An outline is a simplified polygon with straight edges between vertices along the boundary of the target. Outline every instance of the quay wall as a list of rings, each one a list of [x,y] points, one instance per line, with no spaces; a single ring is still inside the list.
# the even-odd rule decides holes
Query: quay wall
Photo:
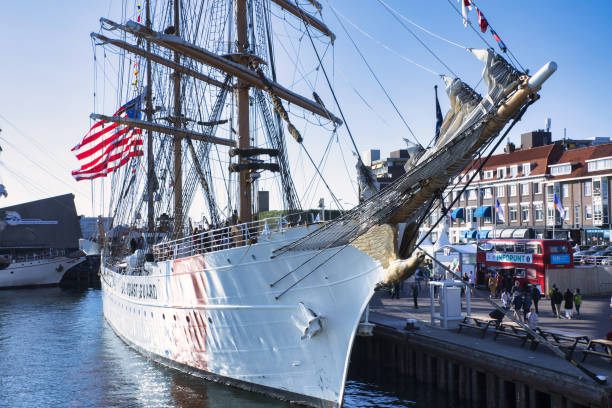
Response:
[[[391,385],[401,392],[416,382],[419,386],[431,388],[433,392],[445,392],[463,406],[471,406],[493,408],[572,408],[591,407],[612,408],[612,386],[598,386],[593,382],[577,379],[543,367],[536,367],[530,364],[493,355],[483,350],[467,349],[457,344],[450,344],[442,340],[420,335],[416,332],[409,332],[386,326],[376,325],[372,337],[357,337],[352,351],[349,375],[368,379],[377,382]]]
[[[562,292],[569,288],[573,290],[578,287],[583,295],[602,296],[610,296],[612,289],[612,266],[598,266],[580,267],[565,269],[551,269],[546,271],[546,287],[550,289],[554,283]]]

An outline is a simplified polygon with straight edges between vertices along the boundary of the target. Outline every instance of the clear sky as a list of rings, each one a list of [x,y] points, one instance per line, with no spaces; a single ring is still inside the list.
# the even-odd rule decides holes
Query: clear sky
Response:
[[[90,125],[89,115],[93,110],[94,69],[92,43],[88,34],[99,29],[99,17],[116,15],[120,0],[77,0],[50,1],[3,1],[0,13],[1,62],[0,135],[0,179],[9,192],[8,198],[0,198],[0,206],[71,192],[75,194],[78,213],[98,215],[100,208],[92,206],[90,182],[74,182],[69,172],[78,165],[70,150],[87,131]],[[610,129],[612,98],[612,48],[609,41],[612,36],[612,4],[605,1],[509,1],[479,0],[478,4],[492,25],[522,65],[533,72],[549,60],[555,60],[560,67],[541,92],[542,98],[528,112],[512,133],[511,140],[517,142],[522,132],[543,128],[546,117],[552,119],[553,139],[561,138],[566,127],[568,137],[612,136]],[[430,54],[375,0],[319,0],[323,5],[323,19],[337,35],[333,53],[328,54],[328,63],[334,57],[332,73],[336,91],[360,150],[379,147],[383,156],[403,146],[402,138],[409,137],[407,130],[355,51],[329,5],[364,30],[396,52],[437,72],[449,74],[446,68]],[[343,19],[345,25],[419,140],[426,145],[432,135],[435,121],[432,86],[443,84],[437,76],[408,63],[365,36]],[[481,48],[485,45],[472,30],[465,28],[447,0],[416,1],[384,0],[390,5],[414,21],[441,36],[468,47]],[[410,27],[452,70],[469,84],[479,83],[480,64],[464,50]],[[339,196],[350,204],[356,201],[343,166],[337,160],[325,167],[324,173]],[[317,161],[327,140],[305,137]],[[291,77],[294,68],[279,67],[281,78]],[[315,206],[319,194],[314,194],[304,207]],[[446,96],[440,91],[440,101],[444,111],[448,105]],[[496,45],[488,31],[484,36],[489,43]],[[288,60],[278,49],[280,63]],[[471,11],[471,20],[476,25],[476,13]],[[343,128],[339,137],[347,137]],[[317,86],[325,85],[320,77]],[[326,106],[334,105],[326,98]],[[476,90],[483,92],[482,83]]]

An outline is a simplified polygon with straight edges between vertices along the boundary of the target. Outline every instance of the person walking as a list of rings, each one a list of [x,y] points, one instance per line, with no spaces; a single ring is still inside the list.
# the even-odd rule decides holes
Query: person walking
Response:
[[[565,300],[564,308],[565,306],[565,316],[568,320],[572,318],[573,310],[573,304],[574,296],[570,290],[569,287],[564,294],[563,297],[564,302]]]
[[[491,273],[489,276],[488,283],[490,291],[490,298],[495,298],[495,296],[497,285],[497,280],[493,274]]]
[[[510,306],[511,298],[509,293],[505,288],[501,295],[502,305],[503,308],[507,310],[508,308],[509,310]]]
[[[536,313],[539,314],[538,305],[538,303],[541,297],[541,294],[539,290],[536,285],[532,285],[531,288],[531,296],[535,310]]]
[[[529,291],[526,291],[524,296],[523,297],[523,316],[525,323],[527,320],[527,316],[531,309],[532,305],[532,301],[531,296]]]
[[[535,309],[535,307],[531,307],[529,314],[527,316],[527,323],[529,327],[533,330],[537,327],[539,318],[537,313]]]
[[[574,295],[574,303],[576,310],[577,315],[579,318],[580,314],[580,307],[582,303],[582,296],[579,288],[576,288],[576,291]]]
[[[552,312],[554,317],[559,317],[559,312],[556,308],[556,299],[555,294],[557,290],[556,286],[554,283],[552,287],[549,291],[549,297],[551,305]]]
[[[418,309],[418,302],[419,286],[417,281],[416,280],[412,282],[411,286],[413,299],[414,307],[416,309]]]
[[[512,304],[514,308],[515,314],[516,312],[516,316],[520,321],[520,312],[523,306],[523,300],[522,293],[518,292],[520,293],[515,294],[512,300]]]

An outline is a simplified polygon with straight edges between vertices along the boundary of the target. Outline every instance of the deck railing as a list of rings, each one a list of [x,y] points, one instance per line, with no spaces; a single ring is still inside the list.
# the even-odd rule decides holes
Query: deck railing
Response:
[[[298,213],[279,217],[275,217],[203,231],[183,238],[157,244],[153,246],[153,254],[156,261],[162,261],[195,255],[202,253],[215,251],[248,245],[255,243],[263,236],[267,236],[272,233],[281,231],[301,225],[312,222],[311,218],[309,213]]]

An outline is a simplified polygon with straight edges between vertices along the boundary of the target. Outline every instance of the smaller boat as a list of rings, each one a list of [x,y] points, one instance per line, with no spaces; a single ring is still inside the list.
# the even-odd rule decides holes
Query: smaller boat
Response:
[[[81,235],[81,231],[72,193],[60,196],[34,201],[0,209],[0,288],[9,288],[35,286],[51,286],[59,284],[68,270],[86,261],[86,255],[78,249],[78,241]]]

